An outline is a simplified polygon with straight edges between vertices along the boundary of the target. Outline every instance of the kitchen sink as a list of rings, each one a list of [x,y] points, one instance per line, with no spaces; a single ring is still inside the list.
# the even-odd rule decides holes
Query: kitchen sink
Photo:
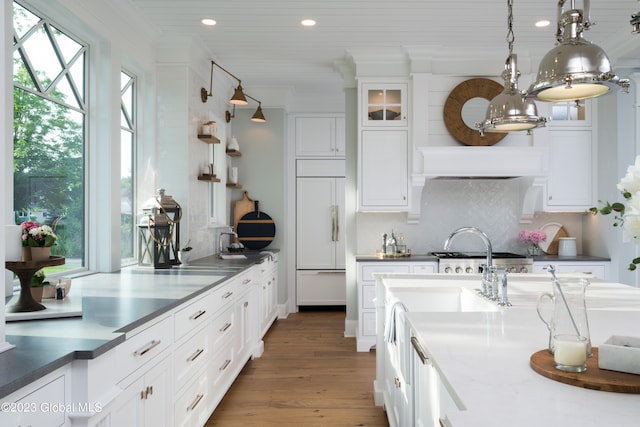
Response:
[[[496,303],[484,299],[473,290],[456,286],[448,287],[395,287],[390,290],[390,294],[391,298],[396,298],[403,302],[409,312],[487,312],[500,310]]]

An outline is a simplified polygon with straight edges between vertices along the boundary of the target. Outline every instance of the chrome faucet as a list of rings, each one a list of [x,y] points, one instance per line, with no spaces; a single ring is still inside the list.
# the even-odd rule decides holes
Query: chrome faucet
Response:
[[[228,235],[228,236],[237,237],[237,233],[235,232],[234,231],[233,226],[229,226],[229,227],[228,231],[224,231],[219,233],[218,242],[218,251],[219,257],[223,257],[222,256],[224,252],[223,241],[223,236]]]
[[[486,248],[486,266],[483,268],[482,275],[483,295],[489,293],[491,288],[492,273],[491,272],[493,266],[492,261],[492,245],[487,235],[479,229],[475,227],[467,226],[469,227],[462,227],[451,233],[444,243],[444,250],[449,250],[451,243],[454,239],[454,238],[460,234],[469,233],[475,234],[481,238],[485,244]]]

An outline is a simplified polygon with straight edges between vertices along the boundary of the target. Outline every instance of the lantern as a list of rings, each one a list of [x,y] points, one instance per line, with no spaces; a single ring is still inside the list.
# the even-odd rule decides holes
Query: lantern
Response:
[[[170,268],[175,264],[179,264],[178,256],[180,233],[180,222],[182,214],[181,206],[170,196],[165,194],[165,189],[159,189],[158,194],[143,206],[142,213],[138,227],[139,234],[138,245],[138,265],[161,269]]]

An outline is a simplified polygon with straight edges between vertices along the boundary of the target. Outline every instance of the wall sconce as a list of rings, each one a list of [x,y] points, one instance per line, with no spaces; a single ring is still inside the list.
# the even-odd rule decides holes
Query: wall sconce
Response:
[[[265,116],[263,114],[260,101],[244,93],[243,89],[241,85],[241,80],[224,68],[212,60],[211,64],[210,85],[209,92],[203,86],[200,93],[202,102],[206,103],[209,97],[213,95],[212,93],[213,71],[214,65],[238,81],[238,85],[229,101],[233,106],[232,112],[227,110],[225,113],[225,120],[228,124],[235,115],[235,109],[236,105],[248,105],[247,97],[258,103],[258,107],[251,119],[252,121],[262,123],[266,122]]]
[[[640,12],[636,13],[631,15],[630,25],[631,24],[633,28],[632,33],[636,34],[640,34]],[[638,1],[640,4],[640,0]]]
[[[261,102],[255,98],[245,93],[244,96],[253,100],[259,104],[255,112],[251,118],[251,120],[255,122],[262,123],[266,122],[266,119],[263,113],[261,106]],[[228,124],[232,118],[235,118],[235,105],[234,105],[231,113],[228,109],[225,113],[225,119]]]
[[[213,70],[215,66],[219,68],[230,76],[238,81],[238,85],[234,92],[234,93],[229,102],[235,105],[247,105],[248,103],[243,92],[241,84],[241,80],[224,68],[212,60],[211,62],[210,85],[209,91],[207,92],[206,88],[201,88],[201,99],[203,103],[206,103],[209,97],[213,95],[212,92]]]

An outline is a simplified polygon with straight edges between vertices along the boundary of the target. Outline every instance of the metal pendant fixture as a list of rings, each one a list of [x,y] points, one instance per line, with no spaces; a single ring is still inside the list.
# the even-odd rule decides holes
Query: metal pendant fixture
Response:
[[[509,53],[502,76],[505,80],[504,91],[491,100],[487,109],[485,121],[475,124],[482,134],[486,132],[506,132],[528,130],[545,125],[546,119],[538,117],[537,108],[533,100],[526,97],[526,93],[522,92],[518,89],[518,79],[520,74],[517,68],[517,55],[513,53],[514,34],[513,29],[513,0],[507,0],[508,10],[508,27],[507,38]]]
[[[592,98],[600,96],[620,88],[628,89],[629,83],[628,79],[621,79],[613,73],[609,59],[601,48],[583,38],[582,33],[592,25],[589,14],[590,0],[583,0],[584,9],[575,9],[575,0],[571,0],[571,9],[564,11],[565,0],[559,0],[558,5],[558,20],[556,37],[557,45],[543,57],[538,70],[537,79],[529,89],[528,94],[544,101],[562,101]]]

